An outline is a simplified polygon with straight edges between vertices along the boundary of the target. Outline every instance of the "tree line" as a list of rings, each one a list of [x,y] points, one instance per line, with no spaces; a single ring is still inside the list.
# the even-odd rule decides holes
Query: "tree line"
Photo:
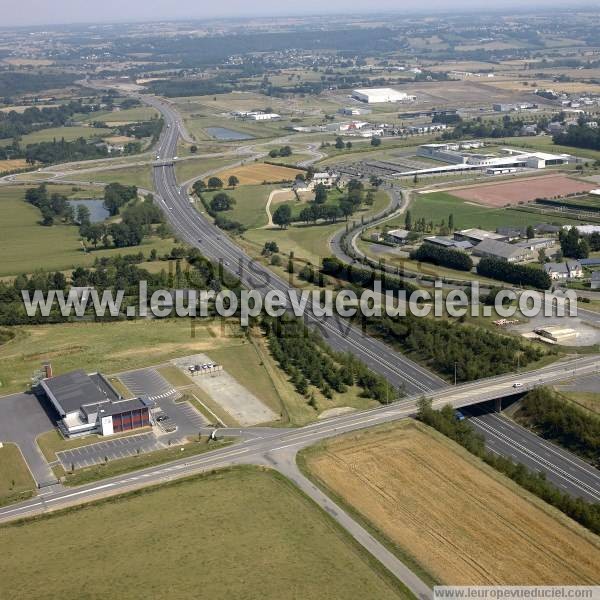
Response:
[[[518,285],[537,288],[545,290],[551,287],[552,281],[549,275],[543,270],[533,266],[516,264],[511,263],[499,259],[486,257],[481,259],[477,267],[477,273],[483,276]]]
[[[555,392],[547,388],[537,388],[526,395],[521,401],[516,417],[519,422],[532,429],[543,438],[558,444],[593,464],[596,468],[600,467],[600,418],[590,412],[580,408],[562,398]]]
[[[412,260],[421,261],[462,271],[470,271],[473,267],[473,262],[470,256],[464,252],[457,250],[439,247],[429,243],[424,243],[418,249],[411,252],[410,257]]]
[[[448,405],[438,411],[433,409],[430,400],[423,399],[419,402],[418,419],[464,447],[470,452],[498,471],[507,476],[522,487],[558,509],[594,533],[600,534],[600,503],[591,503],[579,498],[575,498],[561,491],[545,478],[545,474],[531,471],[521,464],[487,450],[485,447],[484,438],[476,432],[467,420],[457,420],[453,408]]]
[[[197,249],[183,246],[176,246],[160,257],[154,249],[147,258],[142,251],[134,254],[97,258],[91,268],[77,267],[73,270],[69,280],[61,271],[52,272],[38,271],[30,275],[20,274],[12,282],[0,281],[0,325],[10,326],[15,325],[66,322],[76,317],[63,317],[56,306],[48,318],[38,315],[32,318],[27,316],[22,300],[21,291],[27,289],[32,295],[37,289],[45,293],[51,290],[62,290],[67,294],[72,287],[94,287],[101,295],[104,290],[123,290],[125,294],[120,316],[116,319],[125,319],[128,306],[139,305],[139,281],[146,281],[148,285],[148,295],[151,296],[155,291],[169,289],[194,289],[199,291],[210,289],[217,291],[223,288],[229,288],[239,295],[240,289],[239,282],[203,256]],[[157,273],[153,273],[138,265],[147,260],[154,261],[159,260],[165,262],[165,267]],[[100,320],[89,307],[85,318],[96,320]],[[112,320],[112,317],[104,316],[103,320]]]
[[[373,373],[362,363],[350,354],[336,353],[327,346],[318,332],[310,329],[299,319],[285,316],[276,319],[266,316],[261,319],[261,325],[267,337],[271,354],[283,370],[288,374],[298,393],[308,398],[310,405],[316,408],[316,402],[310,386],[317,388],[326,398],[331,399],[334,393],[345,393],[350,386],[357,385],[362,388],[364,397],[376,399],[380,402],[390,402],[398,398],[399,391],[392,387],[380,376]]]
[[[436,371],[449,379],[465,382],[498,375],[514,371],[520,366],[525,366],[540,359],[544,354],[542,350],[526,344],[517,338],[498,334],[482,328],[444,319],[420,318],[409,313],[399,319],[393,319],[387,316],[363,318],[363,323],[368,333],[382,339],[393,347],[416,357]]]

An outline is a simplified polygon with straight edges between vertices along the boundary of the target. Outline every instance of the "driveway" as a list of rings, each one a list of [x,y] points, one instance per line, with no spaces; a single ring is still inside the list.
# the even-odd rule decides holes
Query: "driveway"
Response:
[[[35,395],[27,393],[20,393],[0,398],[0,441],[12,442],[18,445],[38,486],[44,486],[56,482],[56,478],[43,455],[37,446],[36,439],[40,434],[54,429],[52,409],[45,400],[40,401]]]

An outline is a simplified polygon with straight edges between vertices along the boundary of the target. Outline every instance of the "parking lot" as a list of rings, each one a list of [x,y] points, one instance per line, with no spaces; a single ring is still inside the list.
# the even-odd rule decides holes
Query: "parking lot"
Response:
[[[80,469],[102,463],[107,459],[111,461],[161,449],[168,445],[161,441],[151,432],[119,438],[96,443],[66,451],[57,452],[58,459],[65,470]]]
[[[129,389],[132,394],[139,396],[147,396],[151,400],[157,401],[166,398],[178,397],[179,393],[172,386],[159,372],[152,368],[145,368],[120,374],[118,376],[122,383]]]

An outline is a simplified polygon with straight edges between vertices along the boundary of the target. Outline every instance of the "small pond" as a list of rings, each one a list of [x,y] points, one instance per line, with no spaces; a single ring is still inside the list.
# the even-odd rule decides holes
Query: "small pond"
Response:
[[[110,215],[109,211],[103,206],[103,199],[82,199],[80,200],[68,200],[69,203],[76,211],[78,206],[84,205],[90,210],[90,221],[93,223],[101,222],[107,219]]]
[[[249,134],[226,128],[222,127],[206,127],[205,130],[209,135],[218,140],[223,141],[231,141],[246,140],[255,139],[250,135]]]

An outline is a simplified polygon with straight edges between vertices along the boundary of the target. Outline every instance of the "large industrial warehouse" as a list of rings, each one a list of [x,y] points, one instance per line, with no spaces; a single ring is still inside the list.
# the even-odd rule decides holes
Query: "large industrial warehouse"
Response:
[[[41,387],[61,418],[59,427],[65,436],[72,437],[95,433],[109,435],[150,425],[150,402],[143,398],[122,399],[103,375],[96,373],[88,375],[82,369],[54,377],[48,377],[40,382]]]
[[[352,97],[357,100],[368,104],[404,102],[415,100],[415,96],[410,96],[403,92],[399,92],[391,88],[369,88],[365,89],[357,89],[352,92]]]

